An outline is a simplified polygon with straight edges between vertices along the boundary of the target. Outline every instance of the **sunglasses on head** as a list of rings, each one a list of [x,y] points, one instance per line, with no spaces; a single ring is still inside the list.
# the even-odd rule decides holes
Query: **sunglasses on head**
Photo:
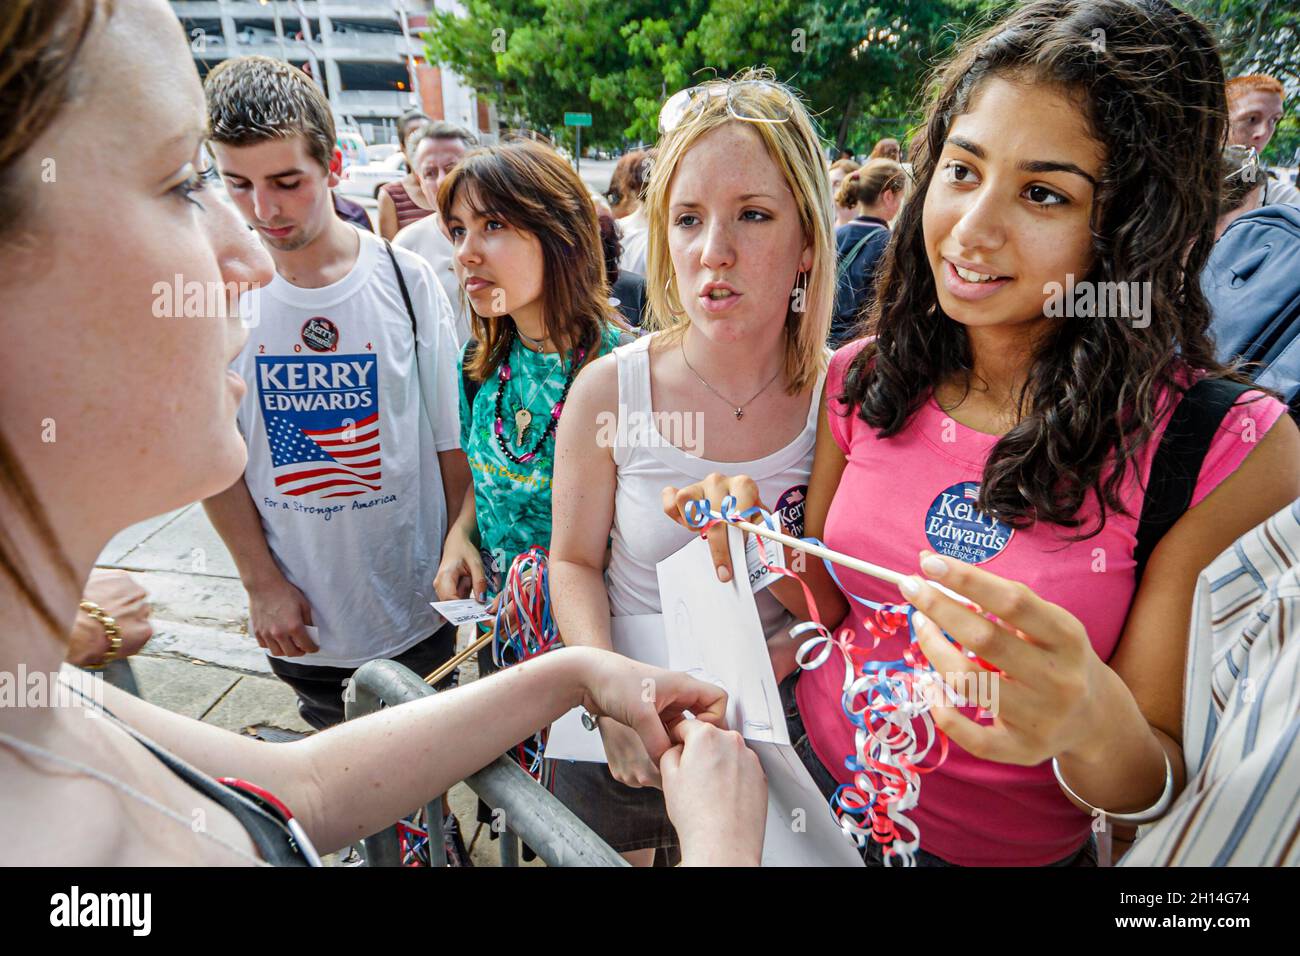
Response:
[[[733,118],[756,123],[779,123],[788,121],[794,110],[794,97],[788,88],[776,82],[764,80],[713,80],[678,92],[668,98],[661,109],[658,122],[659,133],[663,135],[698,119],[707,104],[716,97],[725,97],[728,111]],[[754,98],[747,98],[744,93],[764,93],[770,113],[759,113]]]

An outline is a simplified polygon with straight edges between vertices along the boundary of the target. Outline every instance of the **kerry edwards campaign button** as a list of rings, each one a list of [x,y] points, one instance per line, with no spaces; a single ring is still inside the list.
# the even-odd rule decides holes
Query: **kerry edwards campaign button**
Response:
[[[780,522],[787,534],[796,537],[802,537],[804,529],[804,515],[806,502],[807,484],[801,484],[790,488],[779,496],[773,514]]]
[[[304,343],[315,352],[327,352],[335,350],[338,342],[339,334],[336,325],[326,317],[311,317],[302,327],[301,334]]]
[[[925,532],[930,545],[938,554],[955,558],[970,564],[982,564],[1004,551],[1015,530],[1006,523],[978,512],[975,507],[980,487],[978,483],[969,481],[955,484],[943,490],[928,508],[925,519]]]

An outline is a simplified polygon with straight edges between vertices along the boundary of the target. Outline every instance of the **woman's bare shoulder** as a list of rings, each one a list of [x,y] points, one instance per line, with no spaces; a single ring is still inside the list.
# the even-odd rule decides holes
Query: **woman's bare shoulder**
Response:
[[[6,782],[0,797],[0,840],[6,864],[23,865],[123,866],[128,865],[234,865],[251,862],[252,844],[242,826],[224,809],[190,787],[133,741],[118,738],[104,719],[93,720],[76,713],[75,739],[57,727],[53,733],[41,735],[39,747],[57,756],[22,751],[10,744],[0,742],[0,778]]]

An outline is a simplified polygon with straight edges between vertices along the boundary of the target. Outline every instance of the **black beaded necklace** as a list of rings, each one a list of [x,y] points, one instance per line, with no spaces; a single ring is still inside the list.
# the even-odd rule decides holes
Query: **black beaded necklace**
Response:
[[[586,353],[584,349],[576,350],[559,399],[553,407],[545,429],[529,451],[518,457],[510,449],[505,437],[502,403],[507,384],[511,380],[512,372],[509,362],[509,356],[517,330],[511,329],[511,341],[506,348],[506,355],[498,369],[498,385],[495,403],[495,415],[494,432],[499,447],[503,454],[516,464],[527,464],[535,458],[538,451],[555,430],[570,388],[578,370],[582,365]],[[522,441],[532,420],[532,414],[526,407],[515,412],[517,440]]]

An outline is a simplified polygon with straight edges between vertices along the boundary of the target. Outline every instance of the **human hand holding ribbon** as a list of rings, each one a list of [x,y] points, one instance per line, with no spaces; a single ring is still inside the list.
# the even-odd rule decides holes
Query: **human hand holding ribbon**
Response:
[[[831,551],[814,538],[794,539],[778,531],[773,516],[756,504],[741,510],[736,495],[723,494],[716,505],[708,498],[682,499],[678,489],[664,489],[664,510],[676,509],[685,525],[706,535],[716,535],[725,544],[725,525],[734,524],[757,535],[760,558],[772,572],[790,577],[802,587],[811,619],[790,629],[791,639],[803,639],[796,658],[801,669],[819,668],[837,648],[844,666],[841,705],[855,731],[855,752],[847,757],[846,765],[853,773],[853,783],[841,785],[829,802],[840,825],[861,849],[869,839],[881,846],[886,864],[913,865],[920,842],[919,828],[904,814],[918,803],[921,775],[938,767],[947,756],[948,741],[930,713],[944,702],[965,703],[955,691],[937,677],[917,639],[913,607],[875,603],[846,590],[836,574],[835,564],[846,565],[900,585],[910,580],[908,576]],[[868,647],[855,644],[853,630],[845,628],[835,637],[821,621],[812,592],[798,574],[768,561],[764,538],[820,556],[833,580],[848,599],[864,606],[863,624],[872,639]],[[909,639],[900,659],[871,661],[869,654],[886,638],[906,630]],[[945,599],[980,617],[979,607],[955,594]],[[736,486],[724,480],[712,481],[713,495]],[[951,652],[964,661],[975,656],[955,647]],[[937,756],[928,766],[921,766],[933,753]]]

